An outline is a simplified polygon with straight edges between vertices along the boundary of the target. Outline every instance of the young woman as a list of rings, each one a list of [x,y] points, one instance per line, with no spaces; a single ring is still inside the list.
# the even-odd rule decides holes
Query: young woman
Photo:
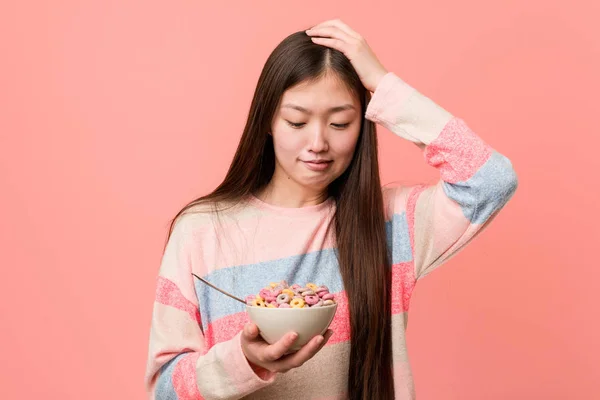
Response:
[[[340,20],[332,20],[287,37],[270,55],[259,79],[242,138],[225,179],[213,192],[192,202],[174,217],[161,264],[152,321],[145,386],[152,399],[413,399],[415,395],[405,342],[406,317],[414,284],[463,248],[495,217],[517,189],[517,178],[509,160],[486,144],[468,126],[383,67],[363,38]],[[195,279],[193,273],[240,297],[255,293],[270,282],[315,283],[328,286],[338,299],[338,310],[327,334],[313,339],[296,353],[284,355],[295,339],[293,331],[272,346],[261,340],[256,326],[249,323],[242,305]],[[425,161],[439,171],[441,180],[435,185],[381,187],[380,183],[375,122],[423,149]]]

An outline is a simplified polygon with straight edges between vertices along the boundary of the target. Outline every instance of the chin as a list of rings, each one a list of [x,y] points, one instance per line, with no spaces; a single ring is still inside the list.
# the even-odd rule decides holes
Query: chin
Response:
[[[323,177],[319,179],[305,179],[301,180],[304,186],[309,187],[314,190],[326,190],[331,182],[335,179],[331,179],[331,177]]]

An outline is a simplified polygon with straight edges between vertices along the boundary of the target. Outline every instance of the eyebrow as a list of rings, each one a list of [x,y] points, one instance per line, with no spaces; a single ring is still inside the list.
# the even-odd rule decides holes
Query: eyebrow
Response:
[[[333,107],[328,110],[331,113],[339,112],[352,109],[352,110],[356,110],[354,106],[350,104],[343,104],[345,105]],[[298,105],[297,105],[289,103],[283,105],[282,108],[291,108],[303,112],[307,114],[312,114],[312,111]]]

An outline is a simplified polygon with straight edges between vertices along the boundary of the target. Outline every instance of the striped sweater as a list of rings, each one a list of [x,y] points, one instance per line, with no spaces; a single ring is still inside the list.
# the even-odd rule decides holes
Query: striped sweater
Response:
[[[251,195],[246,202],[222,213],[217,220],[212,212],[190,213],[179,219],[167,244],[160,267],[152,316],[145,384],[150,399],[345,399],[350,343],[349,317],[346,298],[336,256],[335,234],[326,234],[326,227],[336,209],[332,197],[321,204],[299,208],[287,208],[271,205]],[[392,321],[394,386],[396,399],[415,399],[415,394],[405,341],[407,315],[412,292],[418,281],[457,253],[489,224],[512,196],[517,186],[517,178],[509,160],[486,144],[460,119],[455,117],[391,72],[381,79],[364,116],[423,149],[425,161],[439,171],[440,179],[436,184],[382,187],[386,216],[387,243],[392,262]],[[243,305],[212,289],[193,277],[192,272],[239,297],[256,293],[269,282],[285,280],[299,283],[314,282],[328,286],[340,304],[331,326],[334,334],[323,349],[301,367],[285,373],[265,373],[259,377],[251,367],[241,350],[240,333],[248,318]]]

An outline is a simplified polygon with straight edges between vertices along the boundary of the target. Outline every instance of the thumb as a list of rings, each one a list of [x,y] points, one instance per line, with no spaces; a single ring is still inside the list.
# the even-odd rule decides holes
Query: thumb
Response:
[[[255,324],[251,323],[247,323],[244,328],[244,334],[246,338],[250,340],[255,339],[258,335],[258,328]]]

